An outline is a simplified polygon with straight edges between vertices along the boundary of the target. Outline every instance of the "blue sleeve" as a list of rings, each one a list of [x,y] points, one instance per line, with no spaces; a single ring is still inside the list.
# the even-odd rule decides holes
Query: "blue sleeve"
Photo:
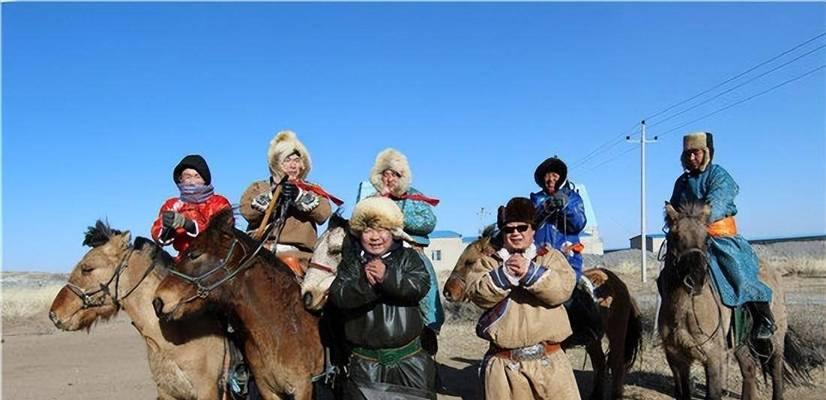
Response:
[[[587,221],[584,206],[584,202],[579,194],[571,190],[568,197],[568,203],[565,209],[565,212],[567,220],[567,234],[578,234],[585,228]]]
[[[713,165],[712,169],[709,173],[707,184],[707,191],[705,196],[705,200],[711,207],[710,222],[716,221],[726,217],[736,215],[737,211],[734,199],[739,192],[739,186],[733,179],[726,170],[719,166]]]
[[[679,208],[681,204],[680,199],[685,186],[682,184],[683,180],[683,175],[681,175],[675,182],[671,197],[669,202],[674,208]]]
[[[406,200],[402,209],[405,219],[404,224],[406,230],[417,232],[421,234],[428,235],[434,230],[437,222],[436,217],[431,206],[423,201]],[[408,193],[415,194],[421,194],[417,191],[412,189]]]

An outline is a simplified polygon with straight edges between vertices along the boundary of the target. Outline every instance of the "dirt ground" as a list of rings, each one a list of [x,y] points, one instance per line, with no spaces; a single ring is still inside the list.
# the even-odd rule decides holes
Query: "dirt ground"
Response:
[[[52,327],[46,316],[26,321],[6,321],[3,326],[2,361],[2,396],[6,399],[65,399],[69,400],[128,399],[155,399],[154,385],[148,370],[145,345],[124,315],[96,326],[90,332],[59,332]],[[448,321],[440,336],[439,373],[443,385],[439,399],[479,399],[477,369],[487,344],[475,336],[472,322]],[[809,341],[816,341],[821,347],[825,346],[826,278],[786,279],[790,293],[787,298],[793,326]],[[661,350],[647,335],[642,357],[631,371],[626,384],[626,399],[671,399],[672,380]],[[572,349],[568,354],[574,367],[583,399],[588,397],[593,377],[583,349]],[[826,381],[826,373],[822,369],[815,372],[815,385],[811,387],[787,387],[786,399],[822,399]],[[647,299],[654,293],[650,285],[630,284],[640,300],[649,325],[654,305]],[[738,371],[733,358],[730,363],[727,390],[739,393]],[[700,396],[703,380],[700,370],[695,369],[695,395]],[[764,386],[762,396],[769,398]],[[624,277],[631,283],[636,277]]]

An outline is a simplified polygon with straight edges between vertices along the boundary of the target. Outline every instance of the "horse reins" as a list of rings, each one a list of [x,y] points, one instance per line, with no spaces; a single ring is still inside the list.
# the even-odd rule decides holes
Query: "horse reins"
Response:
[[[216,267],[198,276],[193,276],[171,269],[169,272],[173,275],[195,286],[196,288],[196,293],[188,298],[180,302],[180,304],[188,303],[199,298],[203,299],[207,297],[211,291],[221,286],[231,280],[241,272],[251,266],[256,257],[263,247],[273,229],[278,225],[278,231],[274,238],[275,242],[277,243],[285,225],[286,218],[287,204],[285,203],[277,220],[270,224],[253,252],[249,253],[238,238],[234,237],[227,254]],[[244,252],[238,267],[234,270],[230,272],[228,265],[232,258],[237,244]],[[201,282],[210,276],[222,269],[228,272],[224,277],[209,285],[205,285]]]
[[[709,274],[708,266],[709,262],[707,254],[702,249],[696,248],[690,248],[678,254],[675,260],[675,265],[678,264],[683,257],[690,254],[700,254],[706,263],[704,274],[708,285],[712,295],[715,299],[715,304],[717,308],[718,320],[717,325],[710,335],[704,332],[697,316],[695,305],[695,297],[701,293],[695,289],[695,284],[689,275],[685,275],[681,283],[687,288],[691,298],[692,315],[698,328],[702,334],[708,337],[701,343],[694,345],[702,352],[701,346],[713,339],[722,327],[722,311],[720,302],[710,281],[712,278]]]

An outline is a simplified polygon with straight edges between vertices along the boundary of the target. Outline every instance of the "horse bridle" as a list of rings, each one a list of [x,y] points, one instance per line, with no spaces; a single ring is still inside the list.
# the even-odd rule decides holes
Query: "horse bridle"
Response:
[[[188,298],[180,302],[180,304],[188,303],[197,299],[204,299],[208,296],[210,292],[230,281],[241,272],[251,266],[256,257],[263,247],[273,229],[278,225],[278,231],[274,239],[277,244],[284,226],[288,205],[285,203],[278,219],[271,224],[266,230],[262,236],[262,238],[253,252],[249,253],[238,238],[233,236],[233,240],[226,255],[217,266],[197,276],[192,276],[174,269],[170,269],[169,273],[196,287],[196,293]],[[244,252],[238,267],[231,272],[228,267],[234,253],[236,246],[240,247]],[[207,285],[203,284],[203,281],[222,269],[226,271],[227,275],[212,284]]]
[[[104,283],[100,283],[97,289],[90,291],[68,282],[65,285],[70,291],[81,299],[82,303],[82,309],[87,309],[109,305],[113,305],[119,309],[121,308],[121,302],[134,292],[137,288],[155,267],[155,262],[153,261],[144,273],[138,282],[121,297],[118,297],[120,276],[128,266],[128,262],[135,250],[134,248],[130,248],[128,252],[121,258],[118,265],[110,278]],[[110,285],[114,282],[114,294],[110,289]],[[106,303],[106,298],[111,298],[111,304]],[[95,298],[100,292],[102,295]]]

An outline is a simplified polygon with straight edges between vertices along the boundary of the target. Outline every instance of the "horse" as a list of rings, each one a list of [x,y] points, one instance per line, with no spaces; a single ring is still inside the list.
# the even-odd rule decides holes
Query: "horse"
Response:
[[[92,227],[88,227],[83,244],[91,247],[73,269],[65,286],[58,292],[50,308],[49,317],[57,328],[67,331],[90,330],[95,321],[105,321],[115,316],[122,309],[128,314],[134,327],[146,342],[150,370],[157,387],[159,400],[215,400],[223,397],[228,347],[222,327],[217,320],[207,317],[195,319],[185,324],[163,323],[156,318],[151,303],[155,290],[172,261],[170,256],[150,240],[142,237],[136,238],[134,244],[130,244],[131,235],[111,228],[100,220]]]
[[[591,395],[592,400],[605,398],[609,374],[612,379],[610,396],[615,399],[622,398],[626,373],[634,363],[638,354],[641,350],[642,338],[641,316],[638,306],[630,294],[627,287],[615,273],[603,268],[595,268],[582,272],[595,286],[594,294],[597,298],[600,317],[604,328],[603,337],[586,336],[585,345],[586,350],[591,359],[595,374],[593,391]],[[490,256],[496,252],[495,241],[495,230],[493,226],[489,226],[478,239],[468,245],[458,259],[445,285],[443,294],[448,301],[455,302],[466,301],[466,278],[472,267],[481,257]],[[561,344],[564,349],[576,346],[573,336]],[[606,336],[610,345],[607,357],[602,348],[602,338]]]
[[[304,305],[308,310],[317,311],[322,310],[327,303],[329,289],[336,276],[337,266],[341,262],[343,252],[348,251],[351,243],[348,239],[349,221],[341,217],[338,213],[334,213],[329,220],[327,229],[317,239],[310,261],[301,286],[301,295]]]
[[[707,226],[711,208],[702,201],[685,204],[679,211],[667,202],[665,208],[665,220],[668,227],[666,261],[657,281],[662,300],[658,316],[658,327],[666,357],[675,381],[675,398],[680,399],[691,399],[690,368],[695,360],[705,367],[707,399],[720,399],[723,394],[724,367],[729,350],[726,338],[730,330],[731,310],[723,305],[710,275],[707,255],[708,237]],[[755,399],[757,393],[756,372],[759,368],[771,377],[773,400],[782,399],[784,382],[795,384],[811,381],[809,371],[823,361],[822,357],[804,348],[788,325],[784,292],[779,274],[772,268],[761,264],[759,278],[772,289],[773,295],[770,307],[775,317],[776,330],[768,342],[762,344],[755,342],[735,346],[734,352],[743,378],[741,400]]]
[[[243,232],[235,228],[232,210],[228,209],[215,215],[206,229],[193,239],[188,249],[182,254],[173,271],[159,284],[153,302],[157,316],[164,320],[180,320],[200,314],[209,308],[215,308],[238,323],[237,329],[242,343],[242,352],[254,376],[260,394],[267,400],[289,398],[308,400],[313,396],[314,374],[321,372],[324,362],[324,353],[319,332],[319,317],[304,309],[296,276],[285,263]]]

